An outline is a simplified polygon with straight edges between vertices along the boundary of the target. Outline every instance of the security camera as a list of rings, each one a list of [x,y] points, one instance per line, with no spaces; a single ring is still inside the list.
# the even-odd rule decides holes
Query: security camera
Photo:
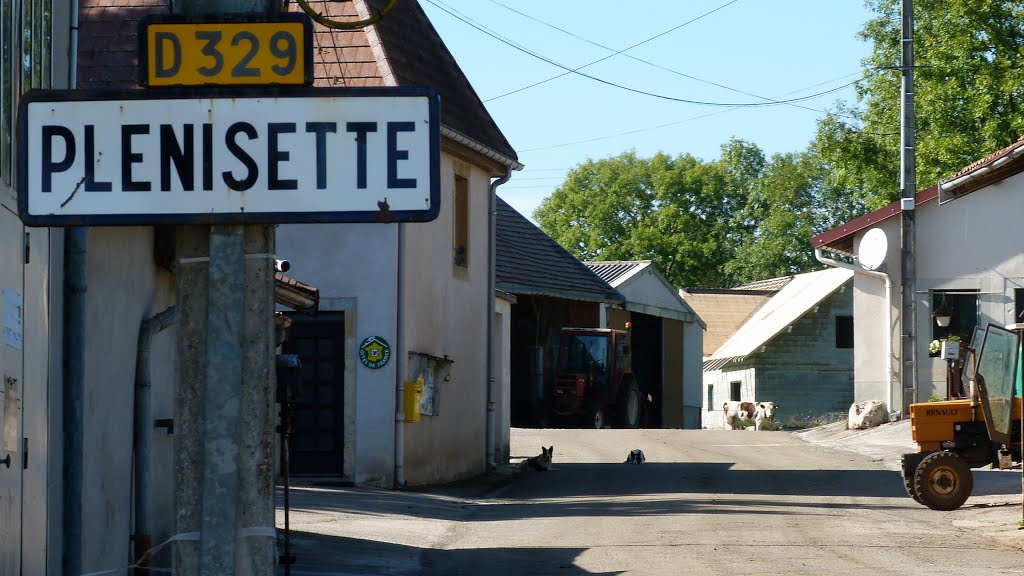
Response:
[[[275,270],[278,272],[287,272],[290,268],[290,263],[288,260],[280,259],[275,259]]]

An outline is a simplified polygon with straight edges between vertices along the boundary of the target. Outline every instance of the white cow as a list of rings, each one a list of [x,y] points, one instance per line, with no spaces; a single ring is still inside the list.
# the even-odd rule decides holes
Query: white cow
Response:
[[[773,402],[748,402],[730,401],[723,404],[725,429],[740,430],[752,425],[758,430],[766,430],[771,428],[774,417],[774,411],[780,406]]]

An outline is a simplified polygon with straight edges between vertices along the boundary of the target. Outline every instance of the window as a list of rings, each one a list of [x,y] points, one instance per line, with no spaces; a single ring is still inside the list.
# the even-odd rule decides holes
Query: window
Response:
[[[932,312],[930,323],[932,331],[932,340],[945,339],[952,336],[958,336],[961,342],[970,342],[974,329],[978,322],[978,294],[974,291],[958,290],[942,291],[936,290],[931,293]],[[939,326],[936,320],[937,313],[948,314],[950,319],[948,326]]]
[[[1014,290],[1014,317],[1010,323],[1024,323],[1024,289],[1018,288]]]
[[[852,349],[854,346],[854,333],[853,316],[835,316],[836,348],[845,349]]]
[[[0,0],[0,182],[11,184],[13,172],[13,122],[18,100],[18,95],[31,88],[49,88],[51,84],[51,52],[52,0]]]
[[[468,180],[462,176],[456,175],[454,184],[453,197],[453,264],[460,268],[468,268],[469,256],[469,192]]]
[[[742,381],[731,381],[730,384],[730,401],[740,401]]]
[[[713,384],[709,384],[707,388],[707,411],[712,411],[714,407],[714,388]]]

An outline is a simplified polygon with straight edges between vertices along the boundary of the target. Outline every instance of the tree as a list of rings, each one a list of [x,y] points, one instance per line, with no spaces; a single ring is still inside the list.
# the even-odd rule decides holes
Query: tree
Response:
[[[673,157],[660,153],[650,158],[639,158],[633,150],[613,158],[586,161],[570,172],[564,184],[543,202],[534,214],[542,229],[581,260],[625,260],[648,259],[676,286],[711,288],[732,286],[738,283],[809,270],[817,265],[806,249],[816,221],[821,169],[816,157],[793,154],[766,159],[762,151],[752,143],[734,139],[723,145],[719,160],[705,163],[687,154]]]
[[[1024,51],[1024,9],[1018,0],[918,0],[915,4],[915,94],[917,154],[917,181],[920,189],[930,186],[978,159],[1010,144],[1024,133],[1024,68],[1020,64]],[[897,0],[868,0],[868,4],[878,15],[866,24],[860,36],[874,46],[871,56],[865,60],[865,78],[858,86],[858,108],[841,107],[820,122],[814,147],[828,166],[825,188],[839,192],[853,204],[872,210],[899,198],[900,71],[901,2]]]

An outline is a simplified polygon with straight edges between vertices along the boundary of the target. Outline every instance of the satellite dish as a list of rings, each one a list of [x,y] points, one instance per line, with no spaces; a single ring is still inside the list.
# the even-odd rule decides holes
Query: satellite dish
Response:
[[[874,270],[880,266],[885,260],[887,253],[887,239],[883,230],[879,228],[872,228],[864,235],[860,241],[857,254],[858,260],[862,266],[868,270]]]

